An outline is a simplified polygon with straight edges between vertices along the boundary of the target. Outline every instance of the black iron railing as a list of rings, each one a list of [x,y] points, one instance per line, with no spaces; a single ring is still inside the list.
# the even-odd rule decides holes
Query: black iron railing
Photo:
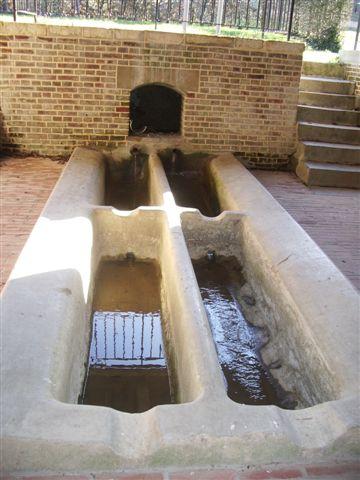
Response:
[[[230,27],[252,29],[263,31],[289,32],[289,26],[291,26],[295,0],[145,0],[121,0],[109,2],[99,1],[95,2],[75,0],[50,1],[44,0],[10,0],[15,21],[17,13],[27,13],[34,15],[97,18],[107,18],[115,20],[121,20],[139,22],[155,22],[155,28],[158,22],[194,24],[209,26],[217,25]]]
[[[8,12],[12,10],[15,21],[17,12],[33,15],[36,22],[36,15],[46,16],[87,18],[98,19],[109,19],[121,22],[152,23],[156,26],[159,22],[166,23],[182,24],[185,32],[188,25],[199,25],[204,27],[207,33],[220,33],[221,27],[230,27],[238,29],[246,29],[262,32],[263,37],[268,32],[284,34],[289,39],[293,34],[302,38],[315,37],[329,29],[338,28],[346,12],[346,2],[339,0],[325,0],[321,2],[310,2],[303,0],[109,0],[3,0],[0,4],[0,11]],[[355,49],[357,44],[359,33],[359,27],[356,36]],[[357,6],[355,2],[355,11]]]

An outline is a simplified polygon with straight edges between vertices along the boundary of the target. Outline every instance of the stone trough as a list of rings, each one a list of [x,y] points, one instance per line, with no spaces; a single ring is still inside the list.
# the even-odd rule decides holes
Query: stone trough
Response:
[[[212,194],[220,214],[211,218],[188,206],[177,206],[168,182],[169,174],[162,149],[148,144],[135,149],[136,166],[121,151],[108,154],[83,148],[75,150],[19,258],[2,296],[3,348],[2,375],[3,381],[2,404],[3,420],[1,444],[4,472],[53,472],[106,471],[122,469],[212,465],[257,465],[274,462],[288,463],[354,458],[358,452],[358,329],[359,299],[356,291],[319,248],[245,168],[230,153],[206,159],[206,169]],[[81,404],[87,372],[97,276],[102,261],[123,261],[130,258],[139,261],[156,262],[159,268],[162,330],[171,387],[171,403],[158,405],[140,413],[129,413],[104,406]],[[239,301],[249,328],[257,327],[268,337],[260,345],[257,358],[273,383],[284,392],[285,400],[280,406],[241,404],[229,398],[219,355],[192,263],[205,258],[212,260],[221,257],[236,259],[244,282],[234,294],[234,302]],[[108,189],[119,190],[131,168],[136,179],[147,188],[147,205],[128,210],[114,208]]]

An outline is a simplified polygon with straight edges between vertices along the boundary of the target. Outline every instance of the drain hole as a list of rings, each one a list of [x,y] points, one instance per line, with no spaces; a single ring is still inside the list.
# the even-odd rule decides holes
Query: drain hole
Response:
[[[96,280],[96,285],[93,305],[92,332],[87,377],[85,382],[82,403],[86,404],[106,406],[130,413],[137,413],[145,411],[157,405],[172,403],[166,355],[163,343],[159,268],[155,262],[136,261],[133,253],[129,252],[124,261],[105,261],[100,265]]]
[[[216,257],[216,261],[209,261],[209,251],[204,259],[192,261],[218,353],[219,359],[227,385],[228,396],[234,401],[242,404],[261,405],[273,404],[283,408],[294,409],[297,402],[292,394],[284,390],[270,372],[261,359],[260,350],[271,339],[267,329],[257,327],[249,323],[245,317],[245,312],[249,319],[256,304],[254,297],[242,293],[247,286],[241,274],[241,268],[236,259],[232,257]],[[272,368],[281,368],[280,361]]]
[[[168,150],[158,153],[163,163],[170,187],[175,199],[177,205],[182,207],[197,208],[204,216],[213,217],[219,215],[220,211],[220,207],[219,203],[209,170],[209,163],[210,159],[208,155],[198,153],[186,155],[177,149]]]

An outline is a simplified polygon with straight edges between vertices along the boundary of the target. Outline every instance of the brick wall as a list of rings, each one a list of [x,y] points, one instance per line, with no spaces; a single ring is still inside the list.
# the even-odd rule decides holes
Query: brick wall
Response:
[[[198,150],[213,152],[222,151],[239,152],[241,157],[256,165],[273,166],[286,163],[290,154],[295,150],[296,134],[295,122],[303,45],[292,43],[139,31],[24,24],[0,23],[1,70],[1,97],[0,132],[3,138],[3,148],[17,149],[51,155],[67,154],[77,145],[97,146],[103,148],[114,148],[126,142],[129,128],[129,95],[132,88],[149,81],[165,83],[181,91],[183,100],[182,136]]]

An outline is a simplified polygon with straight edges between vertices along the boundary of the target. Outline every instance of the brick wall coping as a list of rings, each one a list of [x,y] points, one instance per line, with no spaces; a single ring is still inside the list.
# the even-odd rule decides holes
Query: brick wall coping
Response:
[[[124,40],[143,43],[172,44],[187,44],[236,48],[242,50],[253,50],[267,52],[273,52],[298,55],[304,51],[304,44],[299,42],[292,42],[238,38],[206,35],[173,33],[141,30],[130,30],[126,29],[70,26],[32,24],[17,22],[16,24],[7,22],[0,22],[0,35],[24,35],[38,37],[44,37],[59,36],[71,38],[92,38],[108,40]]]

